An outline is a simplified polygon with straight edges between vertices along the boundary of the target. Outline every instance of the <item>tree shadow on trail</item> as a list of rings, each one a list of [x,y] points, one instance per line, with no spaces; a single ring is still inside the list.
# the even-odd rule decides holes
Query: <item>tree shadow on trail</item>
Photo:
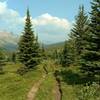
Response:
[[[62,71],[58,73],[62,80],[64,82],[70,85],[84,84],[84,85],[89,82],[94,81],[92,80],[88,77],[83,76],[78,74],[78,73],[73,72],[70,70],[66,71],[65,69],[64,71]]]

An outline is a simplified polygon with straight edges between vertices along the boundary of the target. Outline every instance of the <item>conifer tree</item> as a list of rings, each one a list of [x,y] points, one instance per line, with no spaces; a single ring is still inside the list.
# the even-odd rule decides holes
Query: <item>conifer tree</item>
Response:
[[[71,56],[72,58],[68,44],[68,41],[65,41],[64,47],[61,54],[60,61],[61,65],[64,67],[65,67],[69,66],[72,62]]]
[[[84,49],[85,43],[84,42],[84,38],[86,35],[88,28],[88,17],[85,13],[84,8],[84,6],[80,6],[79,9],[78,16],[77,14],[76,19],[73,29],[71,31],[71,36],[69,36],[73,39],[71,40],[75,40],[74,46],[75,46],[77,56],[81,56],[79,55],[81,54],[83,49]]]
[[[46,59],[46,54],[44,45],[42,43],[41,51],[41,55],[42,59]]]
[[[91,14],[89,27],[89,31],[87,37],[86,39],[85,37],[85,39],[88,44],[87,44],[85,49],[82,55],[82,68],[81,68],[83,72],[87,73],[86,74],[91,76],[100,75],[100,0],[93,0],[92,3],[92,7],[91,5],[92,10],[90,14]]]
[[[14,51],[12,54],[12,62],[16,63],[16,53]]]
[[[3,70],[3,66],[5,65],[5,58],[3,53],[0,49],[0,72],[1,74]]]
[[[19,44],[19,49],[18,47],[19,51],[19,57],[20,61],[24,64],[26,68],[32,68],[38,64],[39,62],[39,46],[38,39],[39,38],[35,37],[34,32],[32,29],[32,25],[30,17],[29,9],[27,9],[27,15],[25,24],[24,31],[20,39]]]
[[[38,34],[35,39],[34,49],[34,53],[37,60],[38,62],[40,58],[41,60],[41,50],[40,45],[38,41]]]
[[[59,49],[55,49],[54,51],[53,49],[52,55],[53,60],[54,59],[56,63],[59,63]]]

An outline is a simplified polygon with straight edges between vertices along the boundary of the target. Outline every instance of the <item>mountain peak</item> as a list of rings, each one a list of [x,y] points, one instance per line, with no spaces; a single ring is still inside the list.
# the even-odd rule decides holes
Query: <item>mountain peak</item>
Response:
[[[18,40],[18,37],[12,33],[8,32],[0,31],[0,47],[1,47],[8,50],[9,48],[13,48],[14,47],[15,48],[17,44]]]

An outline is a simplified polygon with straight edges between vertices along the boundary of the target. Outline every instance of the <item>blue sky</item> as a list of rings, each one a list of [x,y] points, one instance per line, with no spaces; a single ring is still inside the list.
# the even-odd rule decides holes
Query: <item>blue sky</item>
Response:
[[[67,38],[69,31],[72,26],[72,22],[73,22],[75,17],[77,14],[79,6],[83,4],[85,8],[86,12],[90,12],[90,1],[92,0],[0,0],[0,21],[1,25],[0,26],[0,30],[4,30],[15,33],[16,34],[20,34],[23,29],[24,24],[25,14],[27,6],[29,6],[32,18],[33,26],[34,24],[34,29],[39,36],[39,38],[42,42],[47,43],[51,43],[63,41]]]
[[[36,17],[44,13],[48,13],[52,15],[52,16],[56,16],[62,18],[67,18],[71,21],[74,20],[75,13],[76,15],[78,10],[79,5],[83,4],[84,5],[87,12],[89,11],[90,7],[90,1],[92,0],[7,0],[8,2],[9,9],[10,8],[17,10],[23,17],[25,15],[25,11],[27,7],[28,6],[29,6],[31,13],[32,17]],[[2,0],[4,1],[6,0]]]

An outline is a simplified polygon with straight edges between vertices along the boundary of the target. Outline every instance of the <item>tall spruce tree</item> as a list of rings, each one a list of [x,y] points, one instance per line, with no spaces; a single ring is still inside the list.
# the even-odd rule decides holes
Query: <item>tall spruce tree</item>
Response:
[[[1,74],[3,70],[3,66],[5,65],[5,57],[2,51],[0,49],[0,72]]]
[[[89,29],[90,29],[88,33],[87,38],[85,38],[85,39],[88,44],[87,44],[85,49],[82,55],[82,68],[81,68],[83,72],[87,73],[86,74],[91,76],[100,75],[100,0],[93,0],[91,4],[92,4],[91,9],[92,7],[92,10],[90,14],[91,14],[90,21]]]
[[[72,40],[76,41],[75,42],[74,44],[76,51],[77,57],[79,57],[82,52],[84,48],[85,43],[84,42],[84,38],[86,35],[88,28],[88,24],[89,20],[88,22],[88,17],[85,12],[84,10],[84,6],[80,6],[79,9],[78,16],[77,14],[76,19],[73,29],[71,31],[71,36],[70,36]]]
[[[24,64],[26,68],[32,68],[38,64],[39,62],[39,46],[38,39],[39,38],[35,37],[34,32],[32,29],[32,25],[30,17],[29,9],[27,9],[27,15],[25,24],[24,31],[20,39],[19,44],[19,49],[18,47],[19,51],[19,57],[20,61]]]
[[[16,53],[14,52],[13,51],[12,55],[11,59],[12,57],[12,62],[16,63]]]
[[[41,54],[42,60],[45,59],[46,59],[46,54],[44,44],[42,44],[41,49]]]
[[[70,47],[69,46],[68,41],[65,41],[64,47],[61,53],[60,60],[61,65],[64,67],[65,67],[69,66],[72,62],[73,60],[72,61],[72,56],[70,51]]]

